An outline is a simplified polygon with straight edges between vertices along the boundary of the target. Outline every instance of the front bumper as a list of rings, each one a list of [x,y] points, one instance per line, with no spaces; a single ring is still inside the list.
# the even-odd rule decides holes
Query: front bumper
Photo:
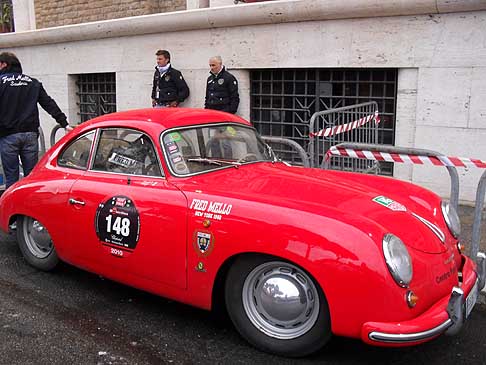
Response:
[[[478,253],[476,270],[474,270],[474,263],[467,257],[463,269],[463,283],[461,287],[454,287],[450,295],[441,299],[428,310],[421,315],[411,320],[394,323],[368,322],[363,325],[361,333],[361,337],[364,342],[374,345],[394,346],[419,344],[434,338],[444,333],[453,335],[459,332],[472,309],[481,290],[484,286],[486,278],[486,255],[483,253]]]

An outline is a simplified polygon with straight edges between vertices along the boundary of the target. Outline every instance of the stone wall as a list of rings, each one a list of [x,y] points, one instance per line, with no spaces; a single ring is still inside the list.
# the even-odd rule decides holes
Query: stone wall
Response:
[[[35,13],[37,29],[73,24],[135,16],[175,11],[180,10],[185,10],[186,6],[186,0],[100,0],[88,2],[84,0],[35,0]]]

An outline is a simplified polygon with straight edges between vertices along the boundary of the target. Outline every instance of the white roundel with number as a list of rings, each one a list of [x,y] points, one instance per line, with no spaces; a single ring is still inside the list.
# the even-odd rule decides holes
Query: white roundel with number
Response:
[[[139,239],[140,227],[140,217],[133,201],[128,197],[119,195],[111,197],[105,202],[99,204],[96,214],[95,222],[96,232],[99,239],[103,242],[107,243],[131,250],[135,249],[137,243]]]

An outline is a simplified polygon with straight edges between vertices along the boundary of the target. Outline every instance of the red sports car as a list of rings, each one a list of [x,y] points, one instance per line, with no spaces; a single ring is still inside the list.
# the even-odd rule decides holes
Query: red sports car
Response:
[[[290,166],[279,161],[250,124],[239,117],[218,111],[173,108],[138,110],[105,115],[81,125],[64,137],[44,155],[32,173],[6,191],[0,199],[0,227],[5,231],[16,221],[18,243],[26,260],[37,269],[52,270],[60,260],[120,282],[169,298],[209,310],[218,304],[224,304],[238,331],[251,343],[262,350],[286,356],[303,356],[322,348],[332,334],[357,338],[374,345],[396,346],[417,344],[434,338],[445,332],[455,334],[469,315],[485,282],[485,256],[480,252],[476,263],[461,252],[459,219],[454,209],[435,194],[412,184],[384,177]]]

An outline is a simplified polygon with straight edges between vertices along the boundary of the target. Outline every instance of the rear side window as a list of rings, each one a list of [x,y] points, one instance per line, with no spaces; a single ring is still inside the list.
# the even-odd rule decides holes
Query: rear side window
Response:
[[[102,130],[97,147],[93,166],[92,170],[123,174],[158,177],[162,176],[159,164],[153,144],[149,137],[143,133],[139,131],[123,128],[111,128]]]
[[[61,153],[58,158],[58,165],[60,166],[77,169],[87,170],[89,160],[89,156],[95,133],[96,132],[92,131],[80,137],[74,141],[63,151]]]

